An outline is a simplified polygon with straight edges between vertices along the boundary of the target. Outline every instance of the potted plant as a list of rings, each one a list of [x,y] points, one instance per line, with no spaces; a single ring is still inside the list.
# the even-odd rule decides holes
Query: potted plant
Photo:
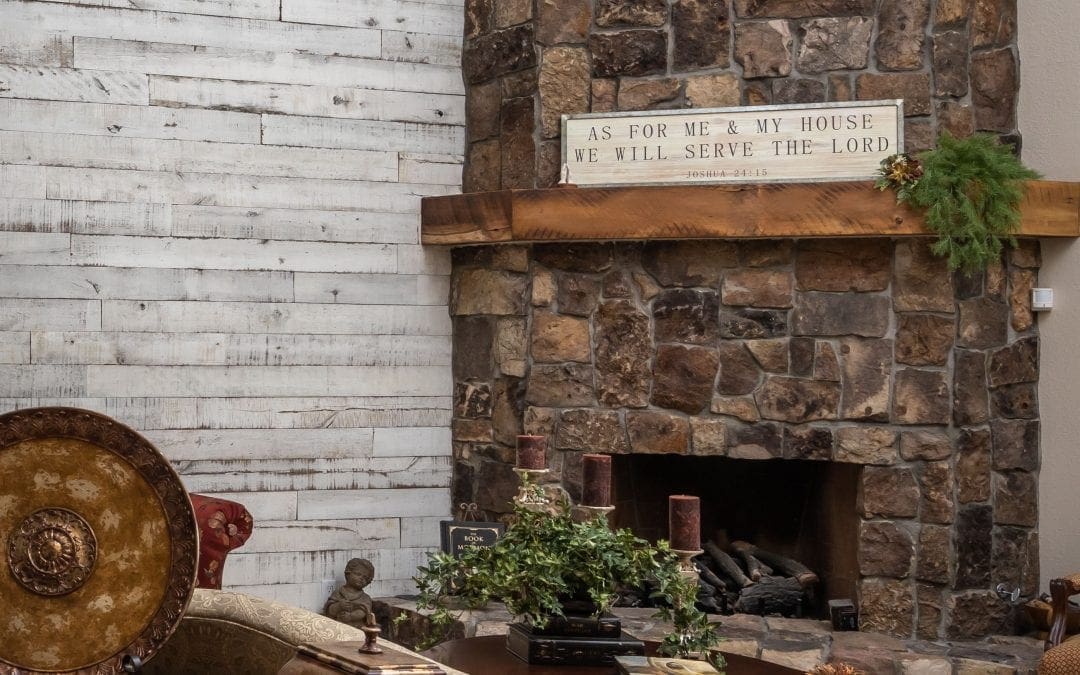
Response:
[[[948,258],[950,268],[969,273],[979,271],[1000,259],[1004,241],[1015,247],[1014,235],[1020,223],[1019,207],[1027,180],[1038,178],[1039,174],[1023,165],[1013,152],[1011,146],[1002,144],[993,135],[979,134],[965,138],[955,138],[946,132],[940,136],[937,148],[921,153],[917,159],[905,154],[894,155],[884,160],[876,186],[880,189],[895,188],[898,201],[925,210],[927,227],[940,237],[931,249],[936,255]]]
[[[694,605],[698,587],[695,576],[681,573],[677,558],[665,540],[654,546],[625,529],[612,530],[602,516],[576,523],[566,503],[555,509],[537,512],[516,504],[514,520],[494,547],[469,549],[456,558],[443,552],[431,555],[428,566],[419,567],[415,580],[419,589],[418,608],[432,610],[431,620],[436,636],[454,621],[448,606],[451,595],[471,608],[479,608],[491,600],[502,600],[511,614],[530,625],[543,626],[554,616],[563,616],[567,600],[589,600],[594,617],[612,608],[619,587],[641,587],[647,582],[653,590],[658,618],[672,622],[676,630],[665,638],[660,650],[669,656],[703,652],[718,641],[712,625]]]

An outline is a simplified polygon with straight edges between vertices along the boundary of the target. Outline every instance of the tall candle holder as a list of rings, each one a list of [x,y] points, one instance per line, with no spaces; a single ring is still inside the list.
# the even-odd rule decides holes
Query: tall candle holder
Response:
[[[515,503],[531,511],[544,511],[549,505],[549,500],[543,488],[538,484],[538,480],[550,473],[550,469],[529,469],[514,467],[513,471],[518,475],[520,481],[518,494],[514,498]]]
[[[571,507],[571,517],[576,522],[587,522],[599,516],[607,517],[607,515],[615,510],[615,506],[594,506],[578,504]]]
[[[686,576],[693,576],[696,580],[699,576],[699,572],[691,559],[704,553],[703,549],[693,550],[684,550],[672,549],[672,551],[678,558],[678,565],[680,573]]]

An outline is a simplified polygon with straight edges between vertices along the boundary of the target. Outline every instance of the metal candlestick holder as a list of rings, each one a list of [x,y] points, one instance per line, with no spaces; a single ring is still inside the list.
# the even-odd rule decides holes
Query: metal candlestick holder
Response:
[[[581,504],[572,506],[571,513],[572,519],[576,522],[587,522],[599,516],[604,516],[606,520],[607,515],[616,509],[614,506],[601,506],[579,505]]]
[[[672,552],[679,558],[679,569],[680,573],[697,578],[699,574],[696,567],[692,561],[693,558],[704,553],[703,549],[693,550],[686,550],[672,549]]]
[[[536,480],[542,478],[549,473],[550,469],[527,469],[514,467],[513,471],[518,475],[520,482],[518,494],[514,499],[515,503],[522,506],[531,511],[542,511],[548,507],[548,499],[543,489]]]

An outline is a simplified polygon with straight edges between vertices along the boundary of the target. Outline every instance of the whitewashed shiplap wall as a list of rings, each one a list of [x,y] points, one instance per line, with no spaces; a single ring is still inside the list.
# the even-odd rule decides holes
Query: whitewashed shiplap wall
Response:
[[[415,568],[438,542],[437,521],[450,514],[450,326],[446,305],[450,267],[446,253],[418,247],[419,198],[459,191],[465,103],[459,65],[463,13],[461,0],[0,0],[0,411],[39,405],[71,405],[103,411],[145,433],[173,462],[191,491],[220,494],[246,503],[258,520],[254,536],[226,564],[225,585],[311,608],[322,606],[327,579],[340,581],[347,558],[366,555],[377,565],[374,595],[407,591]]]

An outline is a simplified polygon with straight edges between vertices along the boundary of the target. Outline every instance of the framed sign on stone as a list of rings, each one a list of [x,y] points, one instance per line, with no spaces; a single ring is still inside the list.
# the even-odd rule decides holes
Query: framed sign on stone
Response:
[[[586,114],[562,117],[563,181],[582,186],[848,181],[874,178],[882,160],[903,150],[903,100],[874,101]]]

